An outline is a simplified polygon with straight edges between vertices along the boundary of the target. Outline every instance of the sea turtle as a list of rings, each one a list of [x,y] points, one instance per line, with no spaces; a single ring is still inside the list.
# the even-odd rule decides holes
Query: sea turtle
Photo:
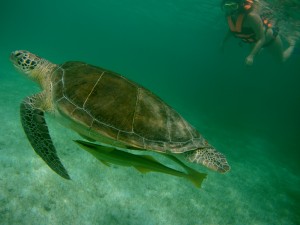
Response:
[[[38,83],[42,89],[40,93],[27,97],[21,102],[20,111],[22,126],[32,146],[36,152],[48,165],[54,171],[64,178],[71,179],[58,157],[50,136],[44,116],[45,111],[51,114],[64,125],[74,130],[86,139],[103,143],[122,148],[140,150],[149,150],[169,154],[183,154],[186,160],[204,165],[209,168],[222,173],[229,171],[230,168],[224,155],[218,152],[185,120],[173,109],[150,91],[138,84],[114,72],[82,62],[71,61],[58,65],[29,52],[24,50],[18,50],[11,53],[10,58],[16,68]]]

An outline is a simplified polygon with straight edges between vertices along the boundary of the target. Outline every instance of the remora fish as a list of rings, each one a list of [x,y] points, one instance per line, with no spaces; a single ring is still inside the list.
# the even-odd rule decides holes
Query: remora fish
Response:
[[[187,173],[182,172],[163,165],[157,161],[152,157],[148,155],[136,155],[123,151],[115,149],[117,148],[105,146],[79,140],[74,140],[80,147],[87,151],[95,157],[100,161],[106,165],[109,165],[109,163],[124,166],[131,166],[143,173],[154,171],[155,172],[159,172],[176,176],[185,178],[192,182],[196,187],[200,188],[202,181],[206,178],[207,174],[200,173],[187,166],[175,157],[170,155],[165,155],[169,158],[181,165],[187,172]]]

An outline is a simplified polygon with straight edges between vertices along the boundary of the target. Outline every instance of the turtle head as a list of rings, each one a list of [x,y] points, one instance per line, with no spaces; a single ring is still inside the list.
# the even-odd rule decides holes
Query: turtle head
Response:
[[[36,55],[24,50],[18,50],[13,52],[12,52],[10,56],[10,59],[15,67],[20,71],[26,74],[31,74],[31,73],[43,60],[42,58]]]

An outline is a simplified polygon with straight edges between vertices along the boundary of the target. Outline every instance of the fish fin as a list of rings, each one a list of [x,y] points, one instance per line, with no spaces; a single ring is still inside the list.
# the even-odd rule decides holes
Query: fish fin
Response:
[[[111,147],[99,145],[95,145],[96,148],[94,149],[97,151],[103,151],[107,153],[114,151],[116,149],[113,147]]]
[[[146,173],[151,172],[151,170],[143,167],[135,166],[133,167],[138,170],[138,171],[142,173]]]
[[[186,165],[173,154],[170,154],[162,153],[160,154],[170,159],[178,164],[184,168],[187,167]]]
[[[100,160],[103,164],[109,167],[111,166],[111,164],[105,161],[101,160]]]
[[[141,155],[141,157],[142,157],[155,162],[158,162],[156,159],[149,155]]]
[[[78,133],[81,137],[91,142],[95,142],[95,140],[89,137],[82,134]]]
[[[81,147],[88,150],[101,151],[108,153],[114,151],[115,149],[116,148],[112,147],[96,144],[80,140],[74,140],[74,142],[78,144]]]

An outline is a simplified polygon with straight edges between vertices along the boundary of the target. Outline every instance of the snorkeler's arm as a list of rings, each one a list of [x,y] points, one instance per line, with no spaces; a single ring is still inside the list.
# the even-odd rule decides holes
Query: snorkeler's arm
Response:
[[[265,42],[264,26],[263,25],[261,19],[259,15],[250,13],[247,18],[248,22],[247,20],[248,23],[254,31],[256,36],[257,41],[255,43],[250,53],[246,59],[245,63],[248,65],[252,65],[253,61],[254,58],[259,51],[261,49]]]

